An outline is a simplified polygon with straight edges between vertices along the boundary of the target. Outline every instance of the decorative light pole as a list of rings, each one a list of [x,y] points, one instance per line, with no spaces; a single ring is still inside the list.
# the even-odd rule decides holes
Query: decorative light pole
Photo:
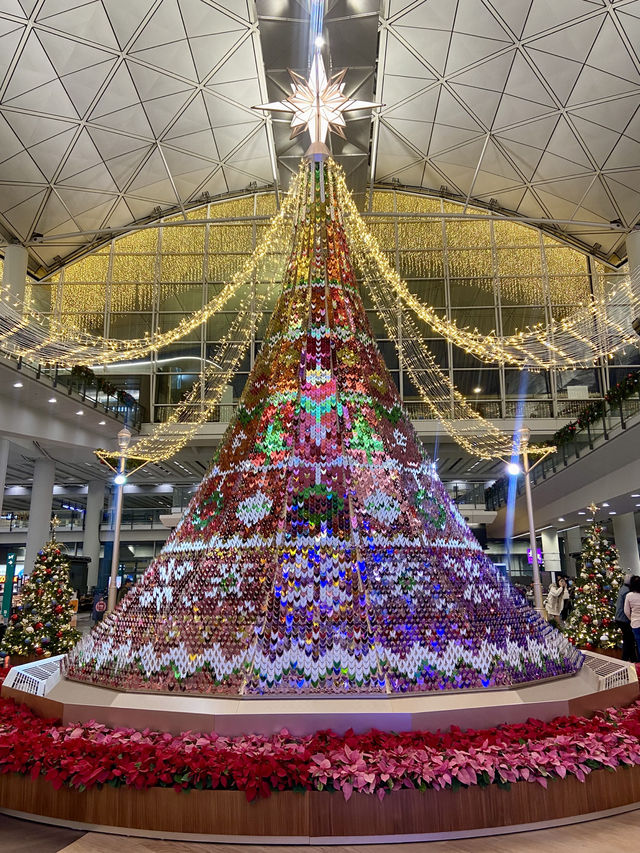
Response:
[[[507,472],[512,475],[524,473],[525,494],[527,510],[533,578],[534,604],[537,611],[543,616],[544,611],[541,579],[537,551],[530,477],[530,472],[545,458],[556,450],[556,446],[544,447],[530,447],[529,442],[531,435],[529,427],[522,427],[517,435],[517,444],[514,440],[515,452],[522,457],[522,469],[517,462],[509,462],[507,466]],[[533,453],[539,457],[533,464],[530,464],[529,455]]]
[[[113,481],[116,487],[116,496],[114,526],[113,547],[110,578],[108,591],[107,612],[112,612],[116,607],[117,580],[119,565],[119,552],[123,494],[124,485],[127,479],[125,474],[126,458],[126,452],[129,446],[132,435],[129,429],[125,426],[118,434],[117,439],[119,453],[116,474]]]

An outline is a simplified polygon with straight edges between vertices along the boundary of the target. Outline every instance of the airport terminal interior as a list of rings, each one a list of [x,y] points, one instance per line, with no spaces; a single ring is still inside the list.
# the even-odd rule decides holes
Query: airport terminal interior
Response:
[[[611,849],[637,844],[640,820],[640,0],[26,0],[0,0],[0,848],[7,852],[349,851],[404,849],[409,853]]]

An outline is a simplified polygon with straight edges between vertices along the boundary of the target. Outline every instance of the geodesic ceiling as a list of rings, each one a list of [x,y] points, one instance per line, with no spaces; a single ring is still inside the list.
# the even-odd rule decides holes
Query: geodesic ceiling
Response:
[[[445,191],[463,199],[478,200],[524,216],[564,220],[561,229],[601,254],[617,262],[624,254],[625,231],[638,222],[640,210],[640,1],[630,0],[389,0],[381,24],[380,65],[376,99],[385,103],[377,123],[375,176],[378,181],[397,179],[404,184]],[[620,229],[586,227],[572,222],[602,223],[606,226],[620,219]]]
[[[290,139],[287,121],[257,115],[250,107],[281,96],[288,84],[287,65],[305,74],[308,26],[308,0],[2,0],[0,7],[0,228],[7,237],[29,244],[32,270],[38,277],[62,264],[75,251],[87,249],[98,234],[191,205],[204,196],[244,190],[250,184],[285,184],[304,146]],[[560,231],[614,264],[624,257],[625,233],[639,221],[640,206],[640,0],[326,0],[325,34],[334,72],[348,65],[348,94],[385,103],[372,128],[366,113],[351,120],[346,142],[334,140],[333,154],[344,163],[355,191],[363,191],[369,170],[378,182],[393,181],[482,203],[522,216],[561,220]],[[33,233],[45,235],[45,243],[31,240]]]
[[[252,0],[88,0],[2,0],[0,11],[0,212],[8,232],[27,242],[34,231],[48,237],[101,228],[125,226],[158,210],[188,204],[207,192],[212,195],[245,189],[249,183],[268,184],[275,180],[273,151],[264,118],[250,109],[266,97],[258,32]],[[64,256],[89,239],[78,235],[53,246],[31,245],[31,256],[44,266],[56,266],[55,256]]]

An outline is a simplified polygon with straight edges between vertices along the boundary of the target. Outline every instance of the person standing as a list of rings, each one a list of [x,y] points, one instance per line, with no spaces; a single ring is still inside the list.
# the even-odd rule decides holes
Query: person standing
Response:
[[[628,617],[635,638],[638,656],[640,656],[640,576],[635,575],[630,577],[629,589],[624,602],[624,614]]]
[[[631,574],[626,574],[624,578],[617,597],[615,620],[617,626],[620,630],[622,635],[622,660],[628,662],[636,663],[639,658],[635,638],[630,621],[624,611],[625,600],[630,590],[630,586]]]
[[[558,625],[562,625],[562,613],[564,605],[565,593],[567,590],[566,583],[562,577],[558,581],[554,580],[549,587],[545,604],[545,608],[549,617],[555,621]]]

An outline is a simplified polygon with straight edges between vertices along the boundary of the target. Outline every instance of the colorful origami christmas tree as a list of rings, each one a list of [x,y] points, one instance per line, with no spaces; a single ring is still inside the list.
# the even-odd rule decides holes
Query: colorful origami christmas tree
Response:
[[[122,689],[232,694],[369,694],[493,687],[572,673],[581,665],[581,654],[536,614],[493,567],[447,494],[417,438],[372,335],[359,293],[335,195],[336,166],[331,161],[307,164],[298,183],[297,219],[282,293],[238,409],[209,470],[175,531],[136,587],[77,649],[69,665],[69,677]]]

